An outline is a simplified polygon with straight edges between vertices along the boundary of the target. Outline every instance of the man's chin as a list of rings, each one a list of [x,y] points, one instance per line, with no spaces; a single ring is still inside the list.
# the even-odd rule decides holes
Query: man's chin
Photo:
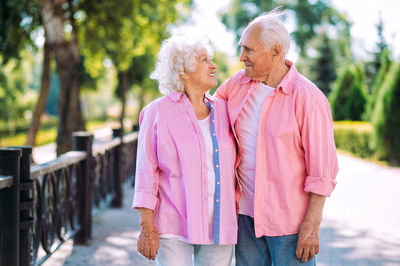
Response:
[[[252,78],[253,74],[252,76],[253,72],[249,67],[245,67],[245,76],[250,77],[248,78]]]

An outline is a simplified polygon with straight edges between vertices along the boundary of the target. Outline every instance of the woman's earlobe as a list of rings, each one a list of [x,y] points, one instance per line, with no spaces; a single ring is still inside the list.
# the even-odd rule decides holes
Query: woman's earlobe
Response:
[[[180,78],[183,79],[187,80],[188,78],[188,74],[185,72],[181,72],[180,74]]]

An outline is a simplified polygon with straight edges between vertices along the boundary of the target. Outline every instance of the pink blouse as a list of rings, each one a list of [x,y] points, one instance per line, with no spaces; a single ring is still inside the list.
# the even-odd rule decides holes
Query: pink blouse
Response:
[[[214,148],[214,169],[216,174],[215,191],[215,221],[218,225],[208,229],[208,185],[206,151],[206,145],[193,108],[185,93],[170,93],[154,101],[142,110],[140,117],[140,127],[138,143],[135,190],[133,208],[146,208],[154,210],[156,227],[160,235],[175,235],[192,244],[219,244],[235,244],[237,237],[237,223],[235,201],[235,173],[234,166],[236,153],[233,133],[230,128],[226,104],[224,100],[214,98],[207,94],[205,98],[206,103],[210,104],[213,116],[211,122],[212,133],[217,144]],[[214,236],[218,239],[210,239],[208,231],[215,229]]]

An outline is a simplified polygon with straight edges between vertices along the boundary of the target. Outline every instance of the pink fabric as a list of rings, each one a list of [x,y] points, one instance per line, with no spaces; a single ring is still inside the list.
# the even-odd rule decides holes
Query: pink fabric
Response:
[[[208,233],[208,184],[206,152],[206,147],[204,139],[191,103],[184,93],[171,93],[166,96],[159,98],[143,109],[140,116],[140,125],[134,201],[133,208],[143,207],[154,210],[156,227],[160,235],[165,234],[180,236],[190,244],[214,244]],[[237,224],[235,202],[235,176],[234,165],[236,154],[234,139],[229,123],[226,102],[220,99],[215,99],[207,94],[206,99],[213,105],[215,112],[214,123],[219,147],[221,183],[220,234],[220,244],[235,244],[237,237]]]
[[[335,180],[338,170],[338,165],[335,145],[333,135],[333,127],[329,104],[326,98],[314,84],[298,73],[293,63],[287,60],[286,64],[291,68],[275,91],[267,97],[262,108],[257,140],[254,210],[255,232],[257,237],[264,236],[280,236],[298,233],[299,227],[303,221],[309,204],[310,196],[309,192],[329,197],[335,186]],[[216,96],[227,101],[231,125],[233,129],[237,119],[250,92],[256,87],[258,83],[245,76],[242,69],[219,87]],[[242,154],[240,143],[238,143],[239,151],[236,167],[240,161]]]

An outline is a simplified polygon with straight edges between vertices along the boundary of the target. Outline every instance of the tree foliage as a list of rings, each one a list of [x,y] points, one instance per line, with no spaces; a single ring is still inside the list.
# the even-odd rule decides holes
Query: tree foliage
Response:
[[[363,112],[364,112],[367,100],[367,95],[365,83],[364,78],[364,73],[362,67],[357,64],[355,65],[348,65],[341,74],[335,82],[333,91],[329,98],[330,104],[331,104],[332,114],[334,120],[351,120],[356,121],[361,120]]]
[[[368,120],[370,120],[372,116],[372,112],[374,111],[377,100],[384,81],[390,69],[393,62],[391,58],[391,55],[389,49],[385,49],[382,53],[381,55],[380,62],[380,68],[376,76],[372,85],[370,97],[369,97],[367,106],[366,111],[364,115],[364,120],[370,121]]]
[[[33,98],[35,95],[33,91],[27,88],[30,82],[31,76],[26,74],[33,66],[32,60],[33,61],[32,57],[27,53],[22,53],[25,59],[24,61],[10,60],[0,68],[0,120],[1,120],[7,123],[14,123],[23,118],[26,111],[33,107]]]
[[[0,3],[0,120],[8,122],[23,117],[24,112],[31,107],[31,98],[28,105],[21,100],[22,95],[29,95],[28,83],[28,79],[25,71],[30,71],[23,65],[32,63],[29,54],[26,50],[28,47],[31,49],[36,47],[34,40],[35,34],[40,23],[37,1],[23,0],[19,1],[5,0]],[[24,62],[20,62],[23,57]]]
[[[2,63],[5,64],[12,58],[20,59],[20,53],[28,46],[35,47],[34,41],[35,33],[40,24],[39,7],[37,0],[22,0],[18,1],[10,0],[3,0],[0,5],[0,53],[2,56]]]
[[[313,64],[311,66],[311,71],[313,80],[319,89],[327,96],[330,94],[332,82],[336,79],[336,65],[334,53],[331,42],[325,31],[320,36],[319,43],[317,47],[317,57],[313,60]]]
[[[379,93],[372,120],[374,127],[374,144],[376,149],[380,156],[396,163],[400,163],[400,87],[400,63],[396,63],[391,67]]]
[[[143,56],[144,53],[149,52],[156,54],[160,43],[167,35],[167,26],[179,18],[180,12],[185,10],[189,0],[159,1],[120,0],[112,1],[105,0],[93,1],[81,1],[79,8],[82,12],[81,17],[83,18],[79,21],[80,33],[80,38],[82,41],[82,53],[89,58],[85,63],[85,65],[94,77],[98,74],[99,69],[102,69],[102,63],[105,59],[109,58],[118,71],[127,71],[133,64],[132,58],[138,56]],[[137,65],[134,67],[141,67]]]
[[[387,53],[388,49],[388,45],[385,38],[383,34],[384,28],[384,23],[382,18],[380,15],[378,23],[375,26],[378,39],[376,46],[374,50],[371,54],[372,54],[372,60],[366,63],[365,66],[366,76],[366,80],[367,84],[370,89],[371,93],[372,92],[372,88],[375,84],[375,79],[377,78],[379,71],[384,63],[381,58],[386,55],[383,54]]]
[[[82,1],[79,9],[86,13],[80,23],[80,35],[83,42],[82,51],[88,59],[85,63],[89,73],[96,76],[102,68],[102,62],[107,59],[111,60],[117,71],[118,84],[116,92],[122,103],[121,125],[124,116],[125,100],[128,89],[135,85],[140,88],[137,97],[142,108],[146,91],[156,88],[148,77],[155,64],[155,58],[161,41],[168,36],[167,26],[173,23],[189,14],[189,8],[192,0],[154,1],[156,0],[146,1],[133,0],[129,1],[121,0],[111,2],[106,0],[96,1]]]
[[[292,34],[293,38],[300,50],[302,56],[306,56],[307,45],[312,38],[316,36],[318,26],[325,23],[332,25],[344,24],[344,28],[348,22],[343,15],[338,12],[325,1],[321,0],[314,1],[304,0],[287,1],[273,0],[256,0],[252,1],[242,0],[233,0],[233,3],[226,13],[222,14],[222,21],[227,27],[235,32],[238,41],[244,29],[251,20],[263,13],[268,12],[279,6],[290,11],[289,14],[295,19],[296,28]]]

